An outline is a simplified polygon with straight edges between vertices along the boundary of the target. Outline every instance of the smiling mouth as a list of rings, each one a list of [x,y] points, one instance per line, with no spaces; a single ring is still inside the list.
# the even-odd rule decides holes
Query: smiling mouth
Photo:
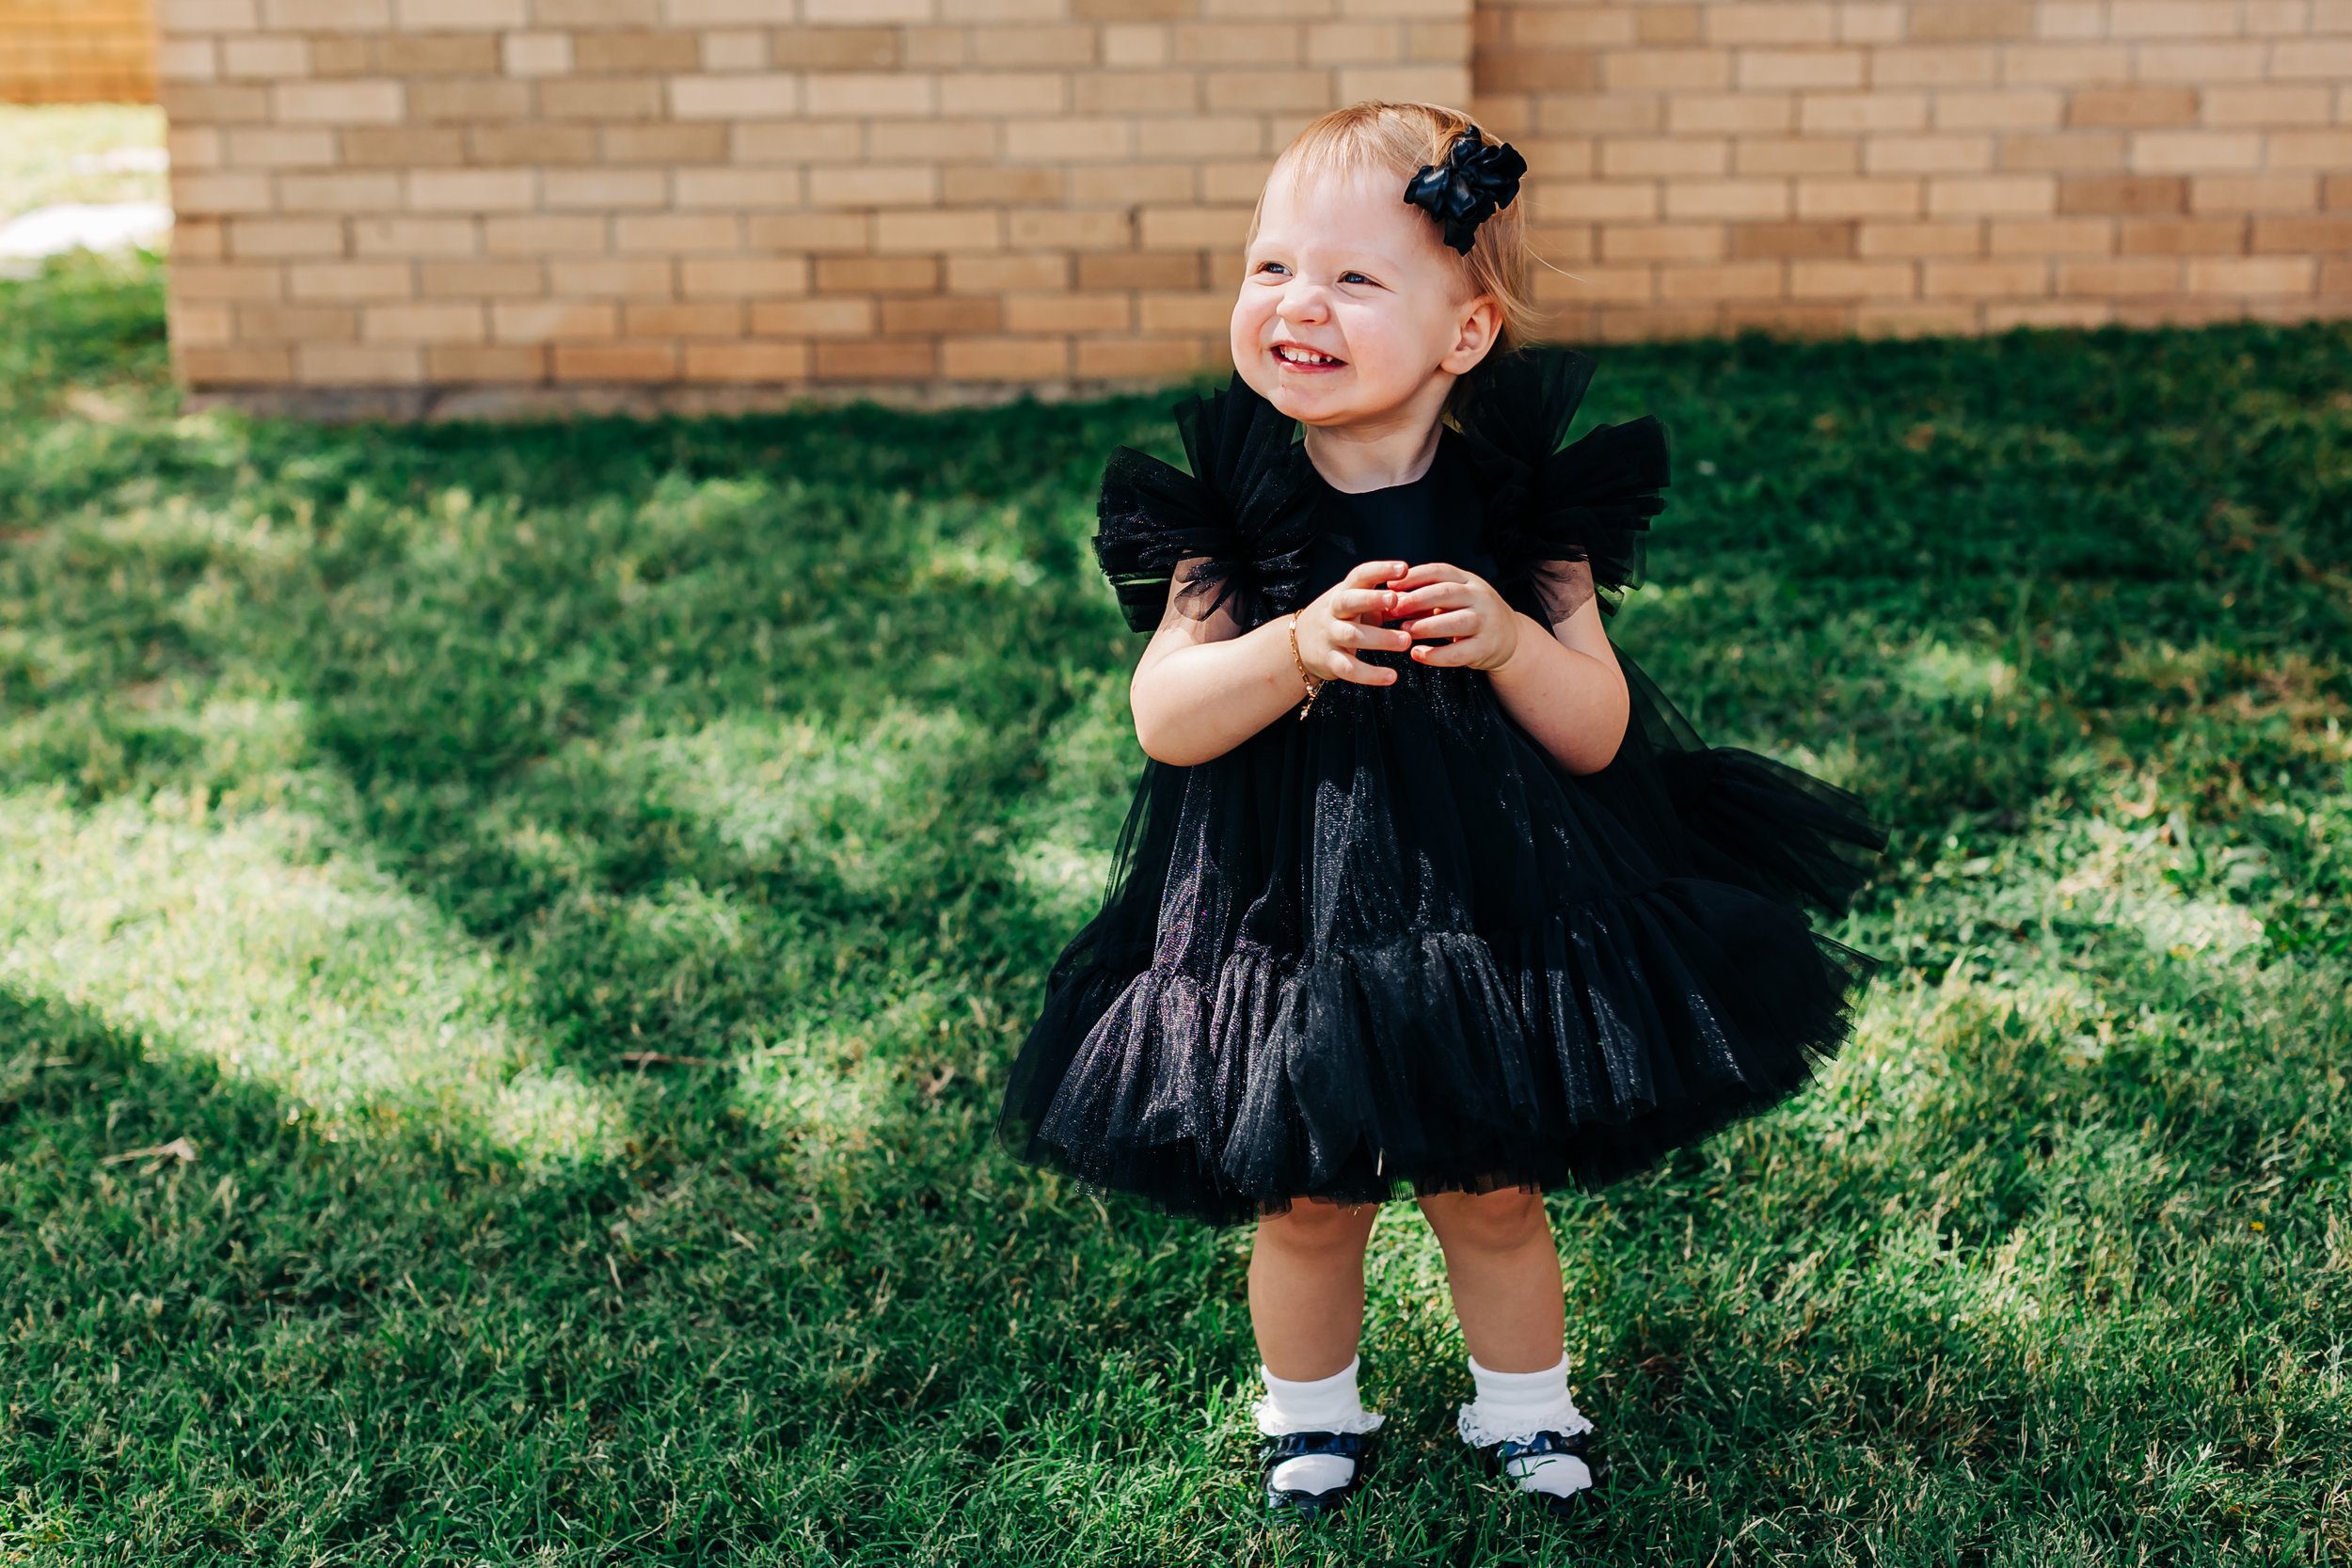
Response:
[[[1273,346],[1272,352],[1277,358],[1287,365],[1317,369],[1343,367],[1347,362],[1336,356],[1323,354],[1295,344],[1279,343]]]

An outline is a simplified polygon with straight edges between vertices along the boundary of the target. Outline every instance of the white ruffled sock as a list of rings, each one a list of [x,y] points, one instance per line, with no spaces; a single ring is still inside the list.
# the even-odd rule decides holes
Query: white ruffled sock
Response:
[[[1557,1367],[1545,1370],[1518,1373],[1494,1371],[1469,1358],[1477,1397],[1460,1407],[1456,1427],[1465,1443],[1481,1448],[1505,1440],[1526,1441],[1545,1429],[1568,1433],[1593,1430],[1595,1424],[1577,1409],[1567,1390],[1568,1358],[1565,1351]],[[1512,1460],[1506,1467],[1522,1490],[1566,1496],[1594,1484],[1586,1461],[1573,1455],[1537,1454]]]
[[[1266,1392],[1254,1407],[1260,1433],[1269,1436],[1306,1431],[1367,1432],[1378,1427],[1386,1418],[1362,1407],[1357,1383],[1360,1354],[1338,1372],[1320,1380],[1284,1380],[1260,1366]],[[1355,1471],[1355,1461],[1338,1455],[1308,1454],[1286,1460],[1273,1467],[1271,1481],[1277,1488],[1320,1493],[1347,1483]]]

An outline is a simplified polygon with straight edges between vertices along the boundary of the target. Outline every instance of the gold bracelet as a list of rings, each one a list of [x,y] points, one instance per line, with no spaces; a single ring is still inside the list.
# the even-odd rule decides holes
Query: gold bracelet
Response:
[[[1319,690],[1321,682],[1307,673],[1298,650],[1296,637],[1296,621],[1304,607],[1295,611],[1291,618],[1290,639],[1295,662],[1309,692],[1297,711],[1297,717],[1304,721]]]

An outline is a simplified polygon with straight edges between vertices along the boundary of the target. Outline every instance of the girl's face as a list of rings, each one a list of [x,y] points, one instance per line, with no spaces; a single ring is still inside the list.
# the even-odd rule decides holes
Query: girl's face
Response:
[[[1299,182],[1288,167],[1278,169],[1264,191],[1259,231],[1246,252],[1245,274],[1231,319],[1231,345],[1236,369],[1246,382],[1284,414],[1315,427],[1375,422],[1409,405],[1426,404],[1432,420],[1451,379],[1473,368],[1492,345],[1500,312],[1487,295],[1472,295],[1461,257],[1442,245],[1438,225],[1423,210],[1402,199],[1406,178],[1380,169],[1321,173]]]

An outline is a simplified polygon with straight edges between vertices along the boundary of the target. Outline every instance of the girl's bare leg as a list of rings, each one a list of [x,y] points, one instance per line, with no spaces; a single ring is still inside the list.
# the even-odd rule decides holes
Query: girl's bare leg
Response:
[[[1364,1317],[1364,1251],[1380,1206],[1368,1204],[1351,1208],[1318,1199],[1299,1199],[1284,1214],[1259,1220],[1248,1272],[1248,1303],[1262,1362],[1277,1377],[1295,1381],[1320,1380],[1341,1372],[1357,1354]]]
[[[1438,1237],[1446,1260],[1450,1290],[1469,1354],[1482,1366],[1501,1373],[1548,1370],[1560,1364],[1565,1338],[1564,1284],[1556,1246],[1542,1196],[1508,1186],[1487,1194],[1442,1193],[1421,1197],[1419,1204]]]

